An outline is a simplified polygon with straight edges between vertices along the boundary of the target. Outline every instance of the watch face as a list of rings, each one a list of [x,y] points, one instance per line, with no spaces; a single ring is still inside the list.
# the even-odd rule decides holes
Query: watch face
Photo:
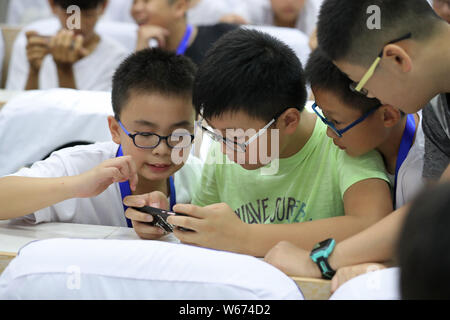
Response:
[[[328,240],[325,240],[319,243],[319,246],[322,247],[328,246],[331,242],[333,240],[329,239],[326,239]]]
[[[329,247],[333,240],[331,239],[327,239],[315,245],[311,253],[313,254],[317,252],[325,250]]]

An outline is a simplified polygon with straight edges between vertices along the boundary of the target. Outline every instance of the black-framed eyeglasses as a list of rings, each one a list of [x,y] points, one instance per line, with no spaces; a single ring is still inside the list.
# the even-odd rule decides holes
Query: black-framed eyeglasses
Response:
[[[358,124],[362,122],[373,113],[382,105],[380,104],[379,104],[364,114],[359,118],[346,127],[342,129],[337,129],[334,124],[334,123],[327,119],[323,113],[322,109],[315,103],[314,103],[312,107],[313,110],[316,114],[322,121],[325,124],[340,138],[344,135],[343,134]]]
[[[354,92],[360,93],[361,95],[366,96],[368,95],[368,90],[364,88],[364,87],[371,78],[382,59],[384,51],[384,47],[388,45],[408,39],[412,37],[412,33],[408,33],[408,34],[391,41],[384,45],[379,54],[371,66],[359,82],[359,83],[352,82],[350,85],[350,89]]]
[[[254,141],[259,137],[266,132],[269,127],[274,124],[277,120],[286,110],[290,109],[290,107],[279,112],[273,117],[269,123],[268,123],[254,135],[247,140],[246,142],[242,143],[224,137],[220,134],[213,131],[207,128],[202,124],[204,119],[200,112],[200,117],[198,121],[196,121],[196,125],[214,141],[224,143],[229,150],[234,151],[246,153],[248,145]]]
[[[194,135],[191,134],[184,129],[180,129],[179,128],[180,132],[175,132],[168,136],[161,136],[155,133],[147,132],[138,132],[135,134],[130,134],[120,121],[118,122],[123,131],[132,139],[135,146],[142,149],[153,149],[159,146],[162,140],[164,140],[169,148],[174,149],[182,149],[187,148],[191,146],[194,140]]]

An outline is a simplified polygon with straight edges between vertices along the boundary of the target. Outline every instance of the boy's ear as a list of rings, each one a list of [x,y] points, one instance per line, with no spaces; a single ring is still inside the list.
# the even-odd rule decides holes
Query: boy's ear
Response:
[[[108,116],[108,124],[112,138],[113,141],[117,144],[121,144],[120,133],[121,128],[117,120],[112,116]]]
[[[407,73],[411,71],[412,67],[412,61],[408,53],[401,47],[395,44],[390,44],[385,46],[383,54],[384,54],[384,59],[390,64],[385,66],[387,67],[389,66],[397,68],[396,69],[400,68],[403,73]]]
[[[185,17],[186,13],[189,9],[190,4],[190,0],[177,0],[173,5],[174,11],[175,9],[175,14],[176,18],[181,18]]]
[[[289,135],[294,134],[296,131],[300,121],[301,116],[299,110],[294,108],[290,108],[284,112],[280,117],[278,121],[278,128],[283,132]]]
[[[383,119],[383,123],[386,128],[391,128],[395,126],[401,119],[402,115],[400,110],[390,105],[384,105],[380,107],[380,108],[383,113],[382,112]]]
[[[48,0],[48,3],[53,13],[56,14],[56,8],[57,6],[54,2],[54,0]]]
[[[101,15],[103,15],[105,11],[109,4],[109,0],[105,0],[103,4],[101,6]]]

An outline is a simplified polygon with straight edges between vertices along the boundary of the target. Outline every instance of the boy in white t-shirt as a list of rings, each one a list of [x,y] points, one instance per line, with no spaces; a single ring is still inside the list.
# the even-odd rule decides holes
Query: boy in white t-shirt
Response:
[[[295,28],[303,32],[306,36],[311,36],[315,29],[318,17],[321,0],[296,0],[292,1],[280,0],[247,0],[238,8],[238,13],[251,24],[262,25],[271,25],[281,27]]]
[[[189,59],[157,49],[146,49],[132,55],[123,62],[116,72],[113,80],[112,101],[115,116],[107,118],[113,141],[65,149],[54,153],[46,160],[35,163],[32,167],[23,169],[13,175],[0,178],[0,219],[11,219],[25,216],[26,220],[36,223],[53,221],[131,227],[148,238],[156,239],[164,234],[164,230],[147,224],[153,220],[151,216],[125,207],[125,205],[141,207],[145,205],[159,206],[148,193],[154,191],[160,196],[168,197],[172,207],[176,203],[191,203],[191,193],[200,177],[201,165],[199,160],[188,156],[193,139],[195,113],[192,104],[192,89],[196,67]],[[127,199],[131,195],[138,196]]]
[[[340,71],[318,48],[311,54],[305,71],[315,97],[316,102],[312,107],[318,115],[328,126],[327,134],[337,146],[344,150],[351,156],[360,156],[376,148],[382,154],[388,174],[394,188],[394,208],[399,208],[412,200],[423,187],[425,183],[422,173],[424,161],[424,135],[422,127],[422,115],[420,111],[415,114],[407,115],[391,105],[383,104],[376,98],[370,99],[351,91],[350,87],[353,82]],[[361,118],[362,122],[354,123]]]
[[[53,12],[59,21],[61,29],[55,34],[45,36],[41,34],[48,34],[48,30],[27,30],[24,35],[19,36],[14,47],[9,72],[6,88],[10,90],[20,90],[47,89],[60,87],[87,90],[110,91],[112,76],[115,70],[127,54],[127,50],[122,46],[114,41],[105,37],[100,37],[95,31],[96,24],[104,12],[108,2],[107,0],[86,1],[82,0],[50,0],[50,4]]]
[[[4,42],[2,33],[0,31],[0,83],[1,85],[2,77],[2,72],[4,56]]]
[[[316,49],[310,56],[305,72],[316,101],[312,108],[320,119],[328,125],[327,134],[339,148],[343,149],[351,156],[359,156],[376,148],[383,157],[386,168],[393,186],[394,209],[398,209],[413,201],[423,188],[426,182],[423,173],[425,147],[424,134],[422,126],[422,112],[407,115],[391,105],[381,103],[378,99],[366,97],[351,90],[353,82],[334,65],[324,54],[320,49]],[[268,253],[265,260],[291,275],[298,275],[304,272],[313,272],[318,276],[319,269],[313,265],[313,269],[309,269],[302,263],[306,260],[313,264],[309,259],[309,253],[287,242],[281,242]],[[339,283],[343,282],[356,275],[391,266],[391,261],[384,264],[377,264],[371,263],[345,268],[339,271],[333,280],[332,291],[336,290]]]

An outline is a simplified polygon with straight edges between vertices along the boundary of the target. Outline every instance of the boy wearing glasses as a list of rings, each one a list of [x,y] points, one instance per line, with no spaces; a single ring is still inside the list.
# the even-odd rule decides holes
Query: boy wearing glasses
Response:
[[[450,44],[450,27],[448,23],[437,16],[426,0],[383,0],[377,1],[325,0],[321,8],[318,26],[318,46],[336,66],[355,83],[351,87],[356,92],[369,97],[376,97],[384,104],[392,105],[407,113],[414,113],[423,108],[424,156],[423,178],[433,180],[448,180],[450,176],[450,110],[449,106],[450,94]],[[345,270],[362,263],[383,262],[392,259],[394,248],[409,208],[407,204],[363,232],[337,244],[329,254],[328,262],[331,268]],[[311,260],[309,252],[289,246],[284,243],[274,248],[268,255],[267,260],[276,262],[281,269],[300,276],[320,276],[319,270]],[[381,14],[381,29],[368,28],[369,12],[373,12],[375,3]],[[343,282],[337,276],[334,287]]]
[[[313,114],[304,111],[306,92],[302,66],[292,49],[269,35],[256,31],[240,29],[231,32],[221,38],[207,55],[197,74],[194,90],[194,105],[204,120],[202,126],[204,131],[220,142],[212,145],[202,175],[201,183],[193,199],[194,205],[176,205],[174,211],[189,215],[189,217],[176,216],[167,218],[170,224],[195,231],[174,230],[175,236],[183,242],[211,248],[231,251],[263,257],[271,247],[281,240],[289,240],[302,247],[309,248],[322,237],[332,236],[343,239],[369,226],[389,213],[392,209],[390,193],[381,157],[375,151],[358,158],[352,158],[334,145],[326,135],[326,126]]]
[[[158,201],[146,195],[154,191],[168,198],[172,206],[176,203],[190,203],[192,191],[200,177],[201,164],[192,157],[186,162],[193,139],[194,111],[192,104],[192,89],[196,68],[194,64],[187,58],[157,49],[146,49],[130,56],[122,63],[116,72],[113,80],[112,103],[115,116],[107,118],[113,141],[65,149],[54,153],[46,160],[35,163],[31,168],[25,168],[15,174],[0,179],[0,220],[22,217],[33,223],[54,221],[85,224],[133,227],[139,233],[155,239],[164,234],[164,230],[148,225],[152,220],[151,216],[131,209],[126,210],[127,196],[138,195],[131,206],[157,205],[151,201]]]
[[[367,98],[349,90],[349,86],[352,82],[318,49],[311,54],[305,69],[306,76],[314,94],[316,101],[313,108],[317,115],[328,127],[327,134],[335,144],[344,149],[351,156],[360,156],[374,149],[378,150],[383,157],[386,168],[394,190],[394,208],[398,208],[410,201],[421,189],[425,182],[422,176],[424,149],[424,138],[421,113],[408,115],[389,105],[382,105],[377,98]]]
[[[19,36],[15,44],[11,60],[6,88],[10,90],[29,90],[59,88],[68,88],[84,90],[111,91],[111,82],[114,71],[127,55],[127,51],[122,45],[107,37],[98,35],[95,29],[108,4],[108,0],[49,0],[49,4],[60,25],[60,30],[52,30],[57,34],[44,36],[40,33],[48,34],[51,30],[30,30]]]

